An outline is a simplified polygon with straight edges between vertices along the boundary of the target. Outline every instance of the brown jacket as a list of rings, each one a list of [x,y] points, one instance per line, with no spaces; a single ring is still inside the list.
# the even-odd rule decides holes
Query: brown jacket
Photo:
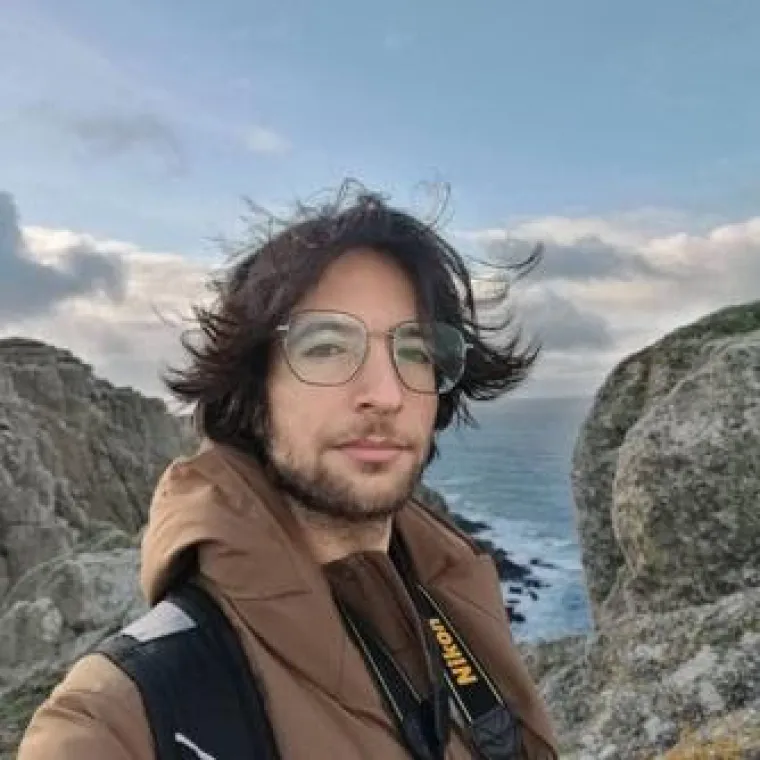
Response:
[[[268,701],[268,712],[283,760],[339,760],[351,758],[405,759],[409,756],[357,649],[347,635],[331,595],[331,583],[344,583],[347,596],[364,587],[372,600],[365,612],[385,604],[395,596],[392,564],[377,553],[352,558],[323,573],[305,547],[292,517],[261,472],[249,459],[225,447],[210,445],[192,458],[175,461],[163,475],[155,491],[142,550],[141,586],[151,604],[161,597],[183,551],[196,548],[202,583],[216,598],[236,628]],[[408,548],[418,578],[438,600],[530,731],[557,747],[547,712],[511,639],[495,568],[489,556],[477,553],[471,542],[421,506],[411,503],[397,516],[396,527]],[[102,655],[90,655],[80,660],[36,712],[23,739],[17,760],[155,760],[151,736],[137,687]],[[403,663],[414,669],[408,638],[389,628],[388,615],[382,632]],[[447,759],[462,760],[471,756],[457,732],[452,732]],[[528,737],[526,759],[541,759],[540,742]]]

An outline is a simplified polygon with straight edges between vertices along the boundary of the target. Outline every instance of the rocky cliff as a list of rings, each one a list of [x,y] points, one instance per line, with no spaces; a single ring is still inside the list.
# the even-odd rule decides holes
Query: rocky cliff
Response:
[[[146,398],[132,390],[116,388],[94,376],[92,369],[67,352],[31,340],[0,339],[0,492],[3,501],[0,511],[0,597],[30,569],[88,542],[102,529],[119,529],[133,536],[144,522],[152,488],[160,471],[191,439],[189,429],[168,413],[162,401]]]
[[[14,742],[29,712],[68,663],[143,609],[137,583],[138,552],[137,534],[144,521],[155,481],[170,459],[194,445],[190,427],[168,413],[163,403],[126,389],[116,388],[95,376],[92,370],[69,353],[32,340],[0,339],[0,757]]]
[[[663,612],[685,606],[715,601],[730,593],[760,584],[760,305],[731,307],[675,332],[622,362],[604,383],[578,439],[574,457],[573,482],[587,584],[595,620],[599,626],[639,612]]]
[[[568,758],[760,758],[760,302],[726,309],[676,331],[619,364],[600,389],[577,440],[573,465],[573,483],[582,556],[595,624],[592,635],[524,648],[557,721]]]
[[[573,482],[584,565],[596,624],[592,634],[521,646],[551,709],[568,760],[760,758],[760,303],[722,311],[672,334],[619,364],[602,386],[579,435],[573,463]],[[0,342],[0,575],[5,591],[0,593],[0,758],[13,747],[29,715],[73,658],[142,610],[136,583],[138,556],[136,538],[158,471],[188,443],[187,430],[157,402],[108,386],[68,354],[28,341]]]

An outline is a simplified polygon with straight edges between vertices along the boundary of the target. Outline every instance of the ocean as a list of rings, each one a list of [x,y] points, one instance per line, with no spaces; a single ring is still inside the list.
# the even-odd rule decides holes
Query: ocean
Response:
[[[453,511],[488,524],[491,529],[479,535],[509,552],[513,560],[526,564],[534,558],[553,564],[557,569],[534,568],[534,575],[550,585],[538,590],[538,599],[534,601],[524,592],[517,608],[526,618],[524,623],[512,622],[512,629],[515,640],[552,639],[588,631],[590,627],[589,607],[583,579],[570,479],[572,450],[581,424],[590,407],[591,399],[506,399],[472,407],[479,428],[462,427],[446,431],[439,439],[440,457],[427,469],[425,481],[445,497]],[[508,595],[504,583],[505,601]]]

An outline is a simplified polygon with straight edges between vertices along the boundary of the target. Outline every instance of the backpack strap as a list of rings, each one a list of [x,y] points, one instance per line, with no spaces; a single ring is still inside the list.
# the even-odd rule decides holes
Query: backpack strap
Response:
[[[153,736],[157,760],[225,760],[229,758],[244,758],[248,760],[278,760],[274,736],[265,710],[263,697],[253,677],[249,663],[235,631],[212,597],[197,585],[187,582],[176,588],[146,614],[100,645],[95,651],[106,656],[135,682],[140,691]]]

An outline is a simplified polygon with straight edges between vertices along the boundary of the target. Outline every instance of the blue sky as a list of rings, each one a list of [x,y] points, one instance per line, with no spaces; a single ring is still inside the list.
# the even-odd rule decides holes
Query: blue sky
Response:
[[[616,221],[670,234],[704,234],[718,224],[741,224],[756,215],[760,199],[760,4],[749,0],[614,3],[602,0],[467,3],[389,0],[381,4],[334,0],[329,4],[289,0],[276,2],[135,0],[121,4],[82,0],[4,0],[0,21],[0,189],[11,194],[22,224],[128,242],[141,250],[171,252],[190,260],[209,255],[208,238],[231,231],[242,209],[242,195],[276,207],[354,176],[406,203],[421,182],[443,180],[452,184],[454,225],[459,230],[503,229],[541,219]]]
[[[566,213],[602,213],[653,206],[738,216],[760,202],[760,3],[689,1],[618,3],[601,0],[483,3],[387,1],[381,4],[336,1],[327,6],[311,2],[176,2],[145,0],[110,5],[94,0],[6,0],[0,28],[0,100],[4,125],[0,151],[1,174],[29,221],[90,229],[155,247],[197,249],[204,235],[236,218],[243,194],[271,203],[286,202],[335,183],[348,173],[406,199],[418,182],[440,178],[452,183],[457,221],[466,226],[490,226],[518,216]],[[167,144],[145,142],[108,160],[43,124],[46,106],[63,120],[152,118],[166,129]],[[280,136],[283,151],[257,152],[244,138],[258,127]]]

